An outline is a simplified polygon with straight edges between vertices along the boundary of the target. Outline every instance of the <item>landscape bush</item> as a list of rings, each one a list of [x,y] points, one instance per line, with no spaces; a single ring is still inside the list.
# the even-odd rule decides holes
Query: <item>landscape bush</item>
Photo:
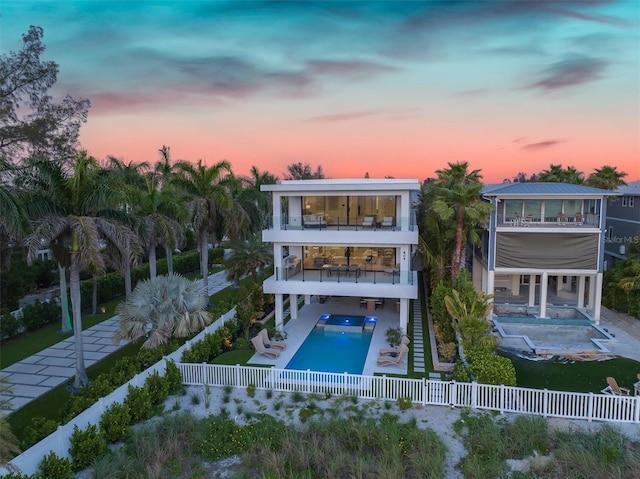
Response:
[[[113,443],[122,440],[126,437],[130,430],[131,418],[128,405],[121,403],[114,403],[105,410],[100,419],[100,429],[106,440],[107,441]]]
[[[72,466],[76,472],[87,468],[106,451],[107,445],[104,437],[100,432],[97,426],[93,424],[89,424],[86,429],[80,430],[76,424],[70,439],[70,445],[69,452],[73,459]]]
[[[72,479],[75,477],[72,463],[69,459],[58,457],[55,453],[51,452],[43,458],[39,465],[39,469],[43,478],[60,479]]]
[[[497,355],[493,351],[484,349],[472,349],[467,352],[467,359],[469,363],[469,371],[478,383],[497,385],[516,386],[516,375],[515,368],[510,359]]]
[[[165,378],[158,373],[158,371],[154,371],[145,378],[144,387],[148,390],[152,405],[159,405],[169,396],[169,385]]]
[[[151,396],[147,387],[137,387],[130,385],[128,387],[128,394],[124,402],[128,407],[130,412],[131,422],[133,424],[149,418],[153,416],[153,407],[151,401]]]

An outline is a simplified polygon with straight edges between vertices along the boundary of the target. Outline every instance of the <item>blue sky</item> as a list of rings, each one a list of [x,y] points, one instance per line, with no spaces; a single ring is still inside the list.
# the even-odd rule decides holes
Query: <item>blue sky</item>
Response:
[[[554,164],[572,165],[587,174],[607,163],[629,172],[631,180],[640,178],[640,1],[526,1],[522,0],[394,2],[108,1],[25,1],[0,1],[0,48],[3,53],[20,48],[20,37],[32,24],[45,28],[46,59],[57,61],[61,71],[53,94],[85,97],[93,101],[88,121],[81,133],[82,145],[98,158],[112,155],[131,161],[156,160],[159,147],[169,145],[175,159],[216,161],[227,158],[238,173],[246,173],[252,164],[281,176],[287,164],[297,160],[323,166],[328,176],[391,176],[425,178],[450,161],[469,161],[474,168],[481,168],[487,181],[500,181],[519,172],[534,173]]]

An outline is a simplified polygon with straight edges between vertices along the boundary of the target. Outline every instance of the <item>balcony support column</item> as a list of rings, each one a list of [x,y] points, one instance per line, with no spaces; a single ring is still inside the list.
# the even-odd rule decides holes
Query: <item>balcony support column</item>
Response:
[[[290,294],[289,296],[290,316],[292,320],[297,319],[298,315],[298,295],[296,294]]]
[[[407,329],[409,314],[409,298],[400,298],[399,324],[402,334],[407,334]]]
[[[276,330],[282,332],[284,324],[283,299],[283,294],[275,293],[275,326]]]

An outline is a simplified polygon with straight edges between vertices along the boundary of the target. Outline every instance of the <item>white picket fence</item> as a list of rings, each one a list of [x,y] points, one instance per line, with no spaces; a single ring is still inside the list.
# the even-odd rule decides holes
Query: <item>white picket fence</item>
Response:
[[[362,399],[396,400],[409,397],[413,403],[496,411],[500,413],[519,413],[561,418],[613,422],[640,423],[640,396],[620,396],[535,389],[449,381],[373,376],[241,366],[201,364],[178,364],[183,376],[183,384],[190,385],[231,386],[245,389],[250,383],[257,388],[284,392],[321,393],[356,396]]]

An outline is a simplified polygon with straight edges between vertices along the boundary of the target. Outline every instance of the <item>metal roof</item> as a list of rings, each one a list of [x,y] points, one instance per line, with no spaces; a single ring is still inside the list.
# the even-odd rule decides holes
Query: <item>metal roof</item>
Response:
[[[640,196],[640,181],[635,181],[619,187],[616,191],[622,195],[633,196]]]
[[[482,196],[576,196],[616,196],[621,194],[619,192],[589,187],[582,185],[564,183],[546,182],[527,182],[521,183],[506,183],[485,185],[482,190]]]

